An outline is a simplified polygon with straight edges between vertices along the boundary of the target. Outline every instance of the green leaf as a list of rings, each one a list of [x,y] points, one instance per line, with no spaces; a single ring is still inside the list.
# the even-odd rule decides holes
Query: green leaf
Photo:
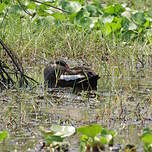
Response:
[[[33,2],[29,2],[27,6],[28,9],[35,10],[36,8],[36,4]]]
[[[39,16],[47,16],[51,14],[47,12],[48,8],[49,7],[43,4],[42,4],[36,7],[36,11]]]
[[[43,135],[48,136],[48,135],[51,136],[49,135],[53,136],[51,135],[55,136],[59,136],[63,138],[68,137],[74,134],[75,132],[75,128],[72,126],[64,126],[56,125],[52,125],[50,130],[47,130],[42,127],[40,127],[40,130]]]
[[[80,9],[83,7],[79,4],[81,3],[73,2],[75,1],[71,2],[70,3],[71,11],[69,12],[73,12],[72,13],[80,11]]]
[[[112,30],[110,24],[112,23],[105,23],[105,25],[103,25],[101,29],[102,33],[106,36],[112,33]]]
[[[103,145],[111,143],[110,142],[113,138],[111,134],[101,134],[99,135],[94,138],[95,142],[102,144]]]
[[[147,19],[145,23],[144,24],[145,29],[146,28],[150,27],[150,21],[148,20]]]
[[[112,137],[115,137],[117,134],[118,133],[114,130],[108,130],[108,132],[111,136],[112,134]]]
[[[1,131],[0,134],[0,142],[4,141],[8,136],[8,132],[6,131]]]
[[[110,130],[106,128],[103,128],[101,132],[101,136],[100,141],[102,144],[113,144],[113,139],[117,134],[117,132],[113,130]]]
[[[88,136],[84,135],[81,136],[81,141],[87,141],[88,140]]]
[[[3,3],[7,4],[8,6],[12,0],[3,0]]]
[[[58,21],[64,21],[66,19],[66,15],[62,13],[58,12],[50,14],[52,16]]]
[[[89,12],[91,17],[95,17],[99,16],[99,14],[97,10],[96,6],[89,4],[86,6],[87,11]]]
[[[52,144],[54,142],[63,142],[63,138],[60,136],[51,135],[47,135],[45,138],[45,140],[47,143],[48,144]]]
[[[105,9],[104,7],[104,13],[107,15],[113,15],[115,12],[114,8],[111,4],[109,7],[108,5]]]
[[[110,5],[104,8],[104,11],[105,15],[119,15],[123,12],[125,11],[125,10],[121,4],[117,4],[113,5]]]
[[[78,133],[81,133],[82,135],[86,135],[86,136],[94,138],[96,135],[100,134],[100,133],[102,129],[102,127],[101,126],[97,124],[92,124],[94,125],[84,126],[83,126],[77,129]]]
[[[52,125],[51,129],[49,130],[47,130],[42,127],[40,127],[40,130],[44,137],[46,142],[48,143],[46,144],[52,144],[54,142],[62,142],[65,137],[68,137],[74,134],[75,132],[75,128],[71,126],[66,126]]]
[[[128,19],[125,17],[121,17],[121,21],[122,19],[121,23],[123,31],[127,31],[129,26],[129,22],[130,23]]]
[[[119,15],[126,10],[125,9],[121,4],[115,4],[114,7],[115,13],[113,14]]]
[[[80,3],[81,5],[85,3],[85,0],[74,0]]]
[[[81,26],[82,27],[87,28],[91,28],[92,26],[90,25],[94,22],[91,18],[90,16],[89,18],[89,14],[87,10],[83,8],[77,13],[77,14],[72,17],[71,15],[71,21],[73,17],[74,18],[73,21],[74,19],[74,24],[77,24]]]
[[[148,128],[147,128],[143,130],[143,133],[140,137],[142,141],[144,144],[144,151],[146,152],[150,152],[152,149],[152,130],[151,130]]]
[[[87,10],[83,8],[76,14],[75,19],[78,20],[79,20],[84,17],[89,17],[89,14]]]
[[[75,128],[72,126],[64,126],[56,125],[52,125],[51,129],[54,133],[54,135],[59,136],[61,136],[63,138],[68,137],[74,134],[75,132]]]
[[[11,5],[10,10],[9,8],[9,12],[13,14],[18,14],[16,13],[21,14],[22,9],[21,9],[19,5]]]
[[[100,143],[104,145],[108,144],[108,142],[106,138],[107,137],[102,136],[100,139]]]
[[[132,17],[132,20],[138,25],[145,25],[143,24],[147,21],[146,20],[145,16],[143,12],[139,12],[135,13]]]
[[[152,131],[144,131],[144,132],[141,137],[141,140],[145,143],[143,144],[148,144],[148,145],[152,144]]]
[[[82,7],[80,3],[75,1],[74,1],[63,0],[59,2],[59,4],[62,8],[63,9],[69,12],[70,13],[72,13],[80,11],[80,10]]]
[[[87,17],[84,17],[80,19],[79,23],[82,27],[89,28],[90,28],[90,26],[92,22],[91,18]]]
[[[121,24],[119,23],[110,23],[110,25],[112,29],[113,33],[114,32],[121,29]]]
[[[0,13],[2,13],[6,6],[4,3],[0,3]]]

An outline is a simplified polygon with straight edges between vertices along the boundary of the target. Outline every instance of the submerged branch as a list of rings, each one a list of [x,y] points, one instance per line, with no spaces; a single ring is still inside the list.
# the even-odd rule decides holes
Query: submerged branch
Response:
[[[0,43],[3,48],[6,52],[11,60],[14,67],[15,72],[14,73],[8,73],[8,71],[4,69],[12,70],[9,67],[4,64],[1,63],[3,63],[0,59],[0,74],[2,81],[3,82],[8,85],[14,85],[15,83],[15,82],[12,77],[13,74],[15,75],[16,79],[19,84],[20,87],[23,87],[25,84],[25,86],[29,86],[30,84],[30,82],[40,84],[37,81],[30,77],[24,74],[24,70],[21,63],[18,58],[16,54],[7,47],[1,39],[0,38]]]

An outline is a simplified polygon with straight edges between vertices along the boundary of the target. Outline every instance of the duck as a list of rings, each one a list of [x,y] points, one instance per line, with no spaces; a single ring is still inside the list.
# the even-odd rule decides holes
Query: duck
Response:
[[[94,72],[94,71],[87,67],[76,67],[70,68],[66,62],[62,60],[59,60],[55,62],[55,64],[50,65],[45,68],[44,71],[44,84],[50,88],[57,88],[61,87],[62,88],[69,87],[73,88],[74,91],[80,91],[85,90],[83,91],[89,90],[87,91],[93,90],[97,90],[97,82],[100,77],[99,76],[99,75]]]
[[[66,62],[62,60],[58,60],[56,61],[54,62],[56,63],[52,63],[45,67],[44,72],[44,86],[50,88],[56,88],[58,83],[58,81],[61,75],[62,75],[66,72],[71,71],[68,69],[70,69]]]

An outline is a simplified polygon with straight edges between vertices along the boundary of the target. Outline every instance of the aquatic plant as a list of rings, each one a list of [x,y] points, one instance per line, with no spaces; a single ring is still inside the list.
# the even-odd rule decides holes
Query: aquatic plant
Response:
[[[44,138],[47,145],[50,145],[50,150],[53,150],[59,148],[57,149],[61,149],[63,145],[67,145],[66,141],[65,143],[64,140],[67,137],[69,137],[75,133],[75,128],[72,126],[64,126],[56,125],[52,125],[50,129],[51,130],[47,130],[42,127],[40,127],[40,130]]]
[[[5,131],[0,131],[0,142],[3,142],[7,137],[8,139],[8,131],[4,130]]]
[[[79,127],[77,130],[77,132],[81,134],[80,143],[80,151],[82,152],[93,151],[97,151],[104,150],[106,144],[107,145],[112,146],[113,144],[113,140],[117,133],[115,132],[117,131],[107,129],[102,127],[101,125],[95,124],[91,124],[93,125]]]
[[[146,128],[145,130],[144,128],[142,135],[140,136],[141,140],[144,144],[144,151],[147,152],[151,152],[152,150],[152,130],[148,128]]]

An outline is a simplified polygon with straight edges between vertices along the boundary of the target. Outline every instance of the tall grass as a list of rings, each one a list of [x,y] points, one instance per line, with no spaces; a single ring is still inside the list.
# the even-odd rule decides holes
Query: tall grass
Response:
[[[47,19],[37,20],[34,18],[32,19],[27,16],[20,18],[16,15],[9,15],[4,21],[2,26],[0,29],[0,34],[5,42],[11,49],[17,53],[22,61],[25,68],[30,75],[39,81],[43,81],[43,70],[44,66],[52,60],[60,58],[66,59],[71,66],[75,66],[79,64],[83,64],[92,68],[101,76],[100,86],[102,86],[110,88],[111,86],[115,87],[119,87],[122,83],[124,77],[130,77],[132,73],[132,75],[137,73],[139,68],[143,68],[151,63],[151,45],[146,42],[142,43],[137,41],[131,42],[123,42],[118,40],[114,37],[111,39],[102,36],[99,31],[88,31],[84,29],[79,29],[68,23],[63,23],[58,25],[54,25],[50,23]],[[2,49],[0,49],[1,53],[1,58],[3,58],[4,54]],[[117,84],[116,86],[111,83]]]

